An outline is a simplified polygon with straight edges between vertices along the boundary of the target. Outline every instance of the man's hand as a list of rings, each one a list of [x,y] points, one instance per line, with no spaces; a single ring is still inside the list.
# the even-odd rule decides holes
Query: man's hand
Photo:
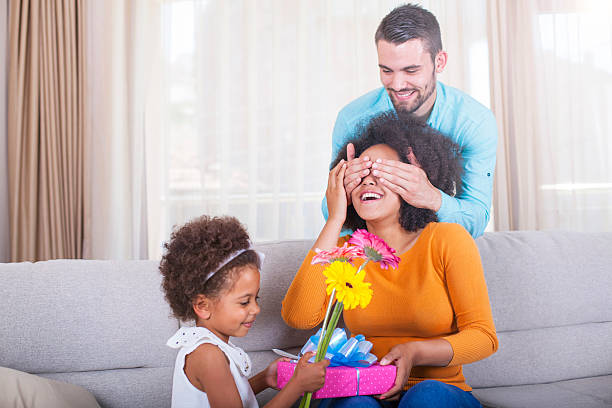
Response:
[[[372,165],[372,174],[380,180],[383,185],[400,196],[405,201],[409,204],[415,207],[429,209],[437,212],[440,208],[442,200],[440,191],[430,183],[424,170],[415,165],[393,160],[378,159]]]
[[[394,346],[380,361],[380,365],[385,365],[394,364],[397,368],[396,379],[393,387],[379,397],[380,399],[391,400],[396,398],[403,389],[409,378],[413,363],[413,357],[410,348],[410,343],[405,343]]]
[[[351,205],[351,193],[361,182],[362,178],[366,177],[370,172],[370,168],[372,163],[367,156],[360,158],[355,158],[355,151],[353,143],[349,143],[347,146],[347,167],[344,180],[344,186],[346,193],[348,205]]]

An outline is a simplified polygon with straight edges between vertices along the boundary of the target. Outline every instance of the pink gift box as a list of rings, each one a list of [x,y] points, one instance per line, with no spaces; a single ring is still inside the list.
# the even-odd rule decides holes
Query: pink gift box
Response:
[[[396,366],[392,365],[383,366],[376,364],[363,368],[347,367],[343,366],[339,367],[327,367],[324,387],[314,393],[313,398],[317,399],[343,397],[361,395],[372,395],[381,394],[387,391],[393,386],[396,376]],[[283,388],[288,382],[292,376],[296,366],[295,362],[278,362],[277,383],[279,388]]]

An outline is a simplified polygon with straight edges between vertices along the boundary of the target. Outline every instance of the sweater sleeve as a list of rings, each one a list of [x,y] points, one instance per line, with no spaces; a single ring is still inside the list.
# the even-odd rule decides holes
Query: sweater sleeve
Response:
[[[311,262],[315,252],[311,250],[307,255],[292,282],[282,302],[282,309],[281,314],[284,321],[290,326],[299,329],[309,329],[315,327],[324,320],[328,301],[326,294],[325,278],[323,274],[326,265],[312,265]]]
[[[443,238],[437,242],[440,247],[448,290],[454,311],[456,324],[458,332],[443,338],[451,344],[454,354],[449,366],[471,363],[485,358],[494,353],[498,347],[498,342],[495,329],[482,265],[478,249],[473,239],[464,228],[456,224],[445,224],[448,230],[443,234]]]

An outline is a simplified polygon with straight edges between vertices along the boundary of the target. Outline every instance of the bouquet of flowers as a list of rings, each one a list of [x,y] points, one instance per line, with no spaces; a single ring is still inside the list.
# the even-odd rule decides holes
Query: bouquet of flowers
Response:
[[[395,254],[395,250],[387,245],[383,240],[365,230],[357,230],[352,235],[348,242],[341,247],[336,247],[329,251],[316,250],[317,254],[312,258],[312,264],[325,264],[329,265],[324,271],[327,286],[326,291],[330,298],[323,324],[315,358],[315,362],[321,361],[325,356],[333,333],[337,325],[342,310],[350,310],[358,306],[364,309],[372,299],[373,291],[370,287],[371,283],[365,282],[365,265],[371,261],[379,263],[384,270],[390,267],[397,268],[400,260]],[[309,408],[313,393],[305,393],[300,403],[300,408]],[[366,260],[357,269],[354,265],[353,261],[358,258]]]

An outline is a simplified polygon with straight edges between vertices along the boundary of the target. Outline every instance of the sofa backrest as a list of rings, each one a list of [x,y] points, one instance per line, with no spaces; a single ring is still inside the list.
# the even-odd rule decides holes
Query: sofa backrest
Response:
[[[485,360],[464,367],[468,383],[474,387],[503,386],[557,381],[567,379],[612,374],[612,278],[612,233],[531,232],[497,232],[485,234],[476,241],[481,254],[500,345],[498,352]],[[177,330],[178,322],[172,318],[160,287],[161,280],[157,261],[93,261],[60,260],[34,263],[0,264],[0,365],[33,373],[71,372],[140,367],[171,367],[174,362],[175,351],[165,346],[165,341]],[[248,337],[231,339],[254,357],[254,364],[261,366],[272,358],[268,350],[275,348],[289,349],[301,346],[314,331],[300,331],[289,328],[280,317],[281,301],[304,257],[313,244],[312,239],[259,244],[255,247],[266,254],[260,291],[262,311]]]
[[[465,366],[464,371],[469,384],[474,387],[509,386],[514,385],[551,382],[569,379],[612,374],[612,233],[546,232],[489,232],[476,240],[481,255],[500,346],[498,352],[485,360]]]
[[[2,318],[0,322],[0,365],[32,373],[50,373],[101,370],[121,368],[173,366],[175,352],[164,344],[178,328],[178,322],[172,318],[160,288],[161,278],[156,261],[105,261],[57,260],[33,263],[0,264],[0,309]]]

